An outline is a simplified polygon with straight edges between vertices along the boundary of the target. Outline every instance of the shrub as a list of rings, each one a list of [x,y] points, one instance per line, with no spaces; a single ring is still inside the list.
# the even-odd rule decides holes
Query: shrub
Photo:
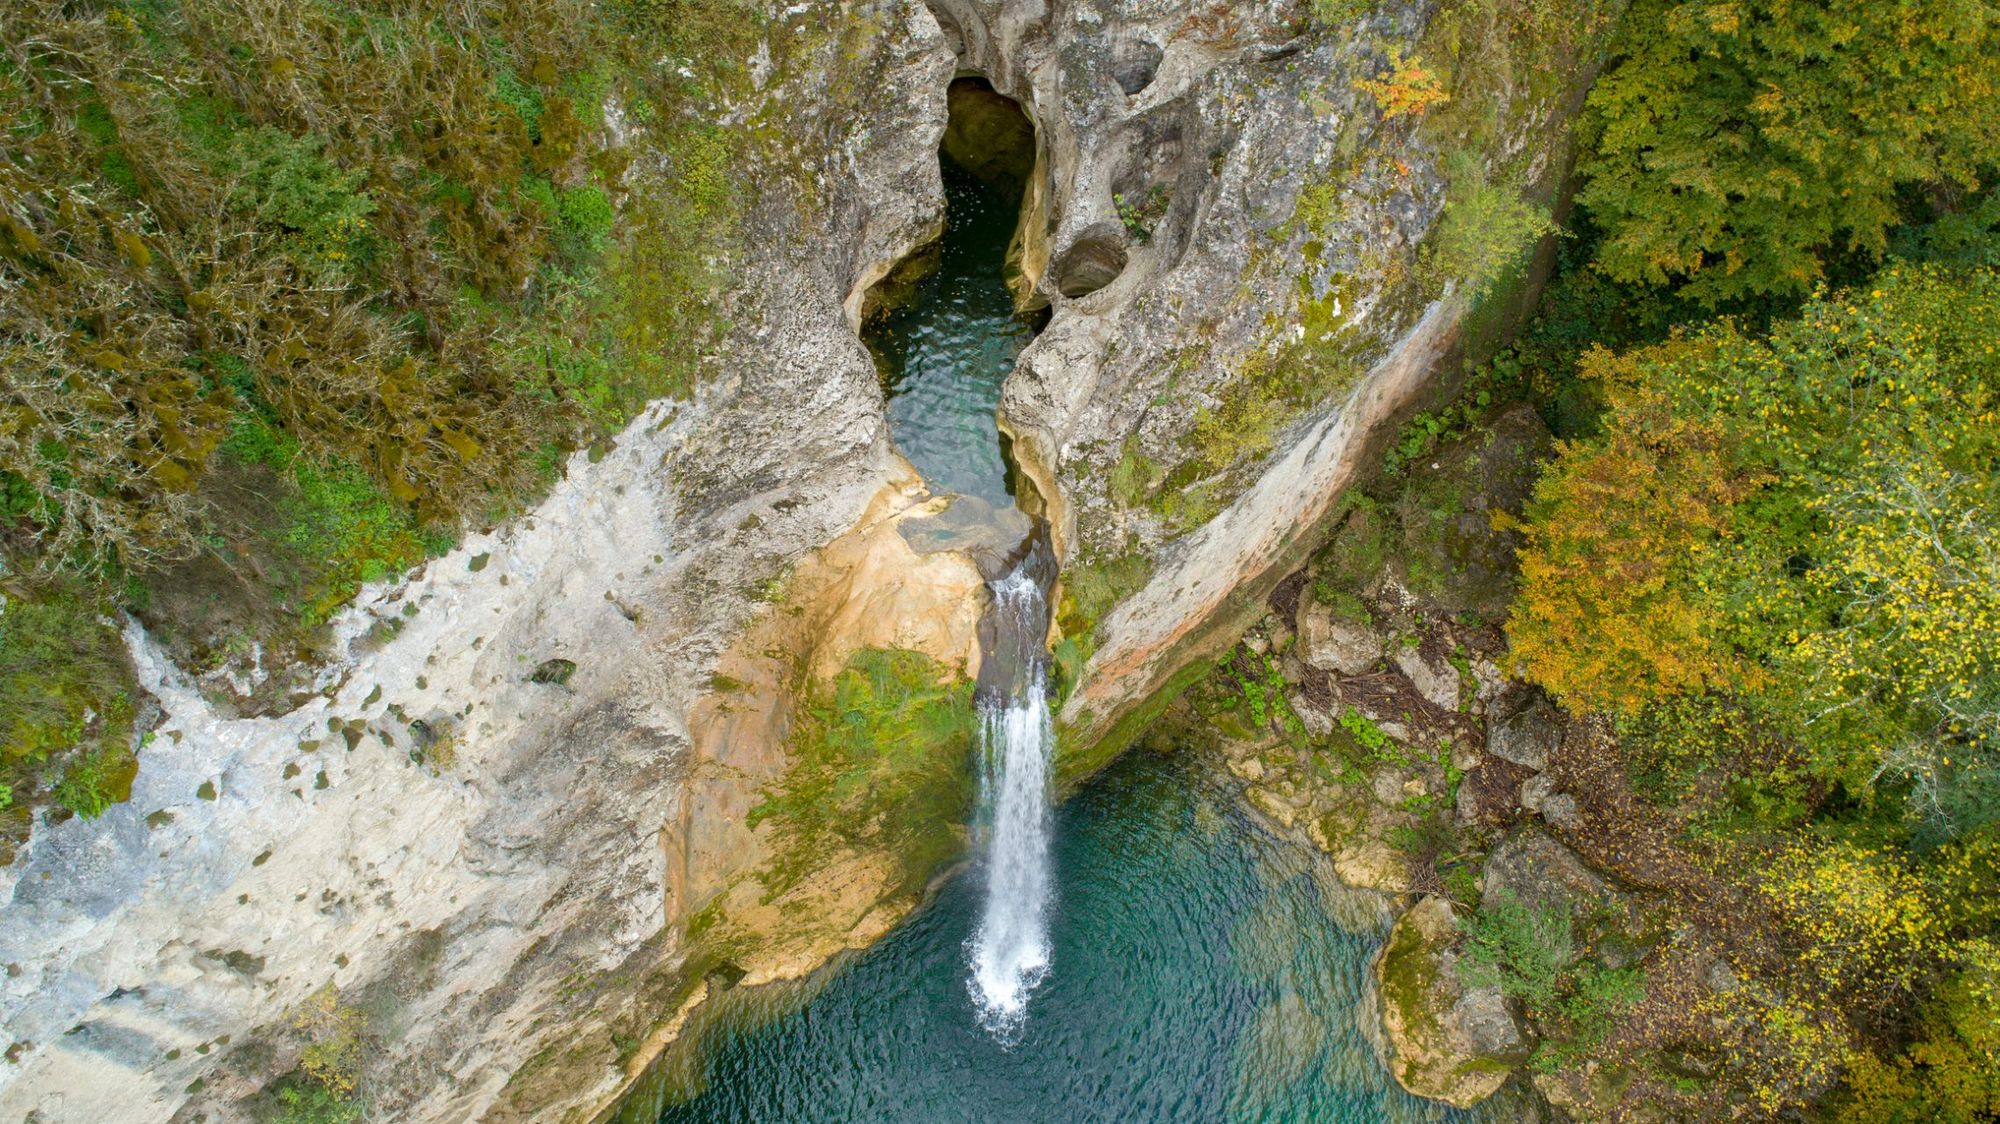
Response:
[[[1484,298],[1498,281],[1518,267],[1537,241],[1555,228],[1547,210],[1525,200],[1516,186],[1489,182],[1483,165],[1477,156],[1462,152],[1453,155],[1448,164],[1451,186],[1425,260],[1426,271],[1437,284],[1456,279],[1472,300]]]

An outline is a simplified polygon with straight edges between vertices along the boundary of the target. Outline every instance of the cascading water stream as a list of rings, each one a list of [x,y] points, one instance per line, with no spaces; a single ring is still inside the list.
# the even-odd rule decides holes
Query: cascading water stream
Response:
[[[1030,993],[1048,973],[1052,961],[1047,918],[1050,891],[1050,824],[1049,777],[1053,735],[1047,696],[1044,645],[1049,615],[1042,586],[1033,571],[1033,552],[1005,577],[991,583],[996,644],[991,658],[1001,661],[997,687],[980,699],[980,818],[986,845],[984,902],[979,924],[969,943],[971,975],[969,985],[983,1024],[1002,1037],[1019,1030]]]

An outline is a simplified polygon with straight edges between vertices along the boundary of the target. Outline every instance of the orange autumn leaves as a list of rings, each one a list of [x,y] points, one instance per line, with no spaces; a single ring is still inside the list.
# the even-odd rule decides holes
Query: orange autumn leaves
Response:
[[[1727,532],[1728,508],[1756,485],[1757,477],[1731,472],[1722,453],[1724,428],[1712,419],[1683,417],[1642,377],[1645,368],[1668,358],[1658,351],[1616,356],[1600,347],[1583,358],[1584,374],[1608,382],[1614,421],[1598,441],[1563,443],[1556,465],[1541,480],[1527,515],[1528,547],[1521,553],[1522,593],[1508,628],[1522,672],[1581,709],[1632,712],[1657,696],[1738,685],[1748,673],[1719,648],[1710,612],[1690,595],[1703,555],[1712,553]]]

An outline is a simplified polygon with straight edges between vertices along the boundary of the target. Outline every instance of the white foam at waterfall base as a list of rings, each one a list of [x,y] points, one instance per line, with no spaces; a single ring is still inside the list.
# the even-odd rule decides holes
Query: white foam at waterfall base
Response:
[[[1047,700],[1041,641],[1047,628],[1043,593],[1031,577],[1019,570],[992,584],[1002,633],[1020,642],[1001,650],[1020,661],[1017,677],[1002,698],[981,704],[981,816],[987,842],[985,867],[987,886],[981,921],[970,942],[970,990],[984,1026],[1004,1038],[1020,1028],[1030,994],[1050,970],[1051,953],[1046,921],[1050,891],[1050,814],[1048,784],[1053,735]]]

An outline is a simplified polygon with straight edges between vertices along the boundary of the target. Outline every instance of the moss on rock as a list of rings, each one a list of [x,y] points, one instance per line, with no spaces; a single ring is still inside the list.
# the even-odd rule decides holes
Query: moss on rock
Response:
[[[921,884],[959,844],[959,831],[970,811],[970,760],[973,732],[972,683],[949,675],[941,664],[923,653],[901,649],[865,649],[855,652],[832,679],[809,690],[795,710],[788,747],[791,764],[783,778],[747,816],[751,828],[770,820],[784,838],[763,878],[768,895],[779,895],[838,848],[865,848],[888,852],[900,863],[906,889]]]

